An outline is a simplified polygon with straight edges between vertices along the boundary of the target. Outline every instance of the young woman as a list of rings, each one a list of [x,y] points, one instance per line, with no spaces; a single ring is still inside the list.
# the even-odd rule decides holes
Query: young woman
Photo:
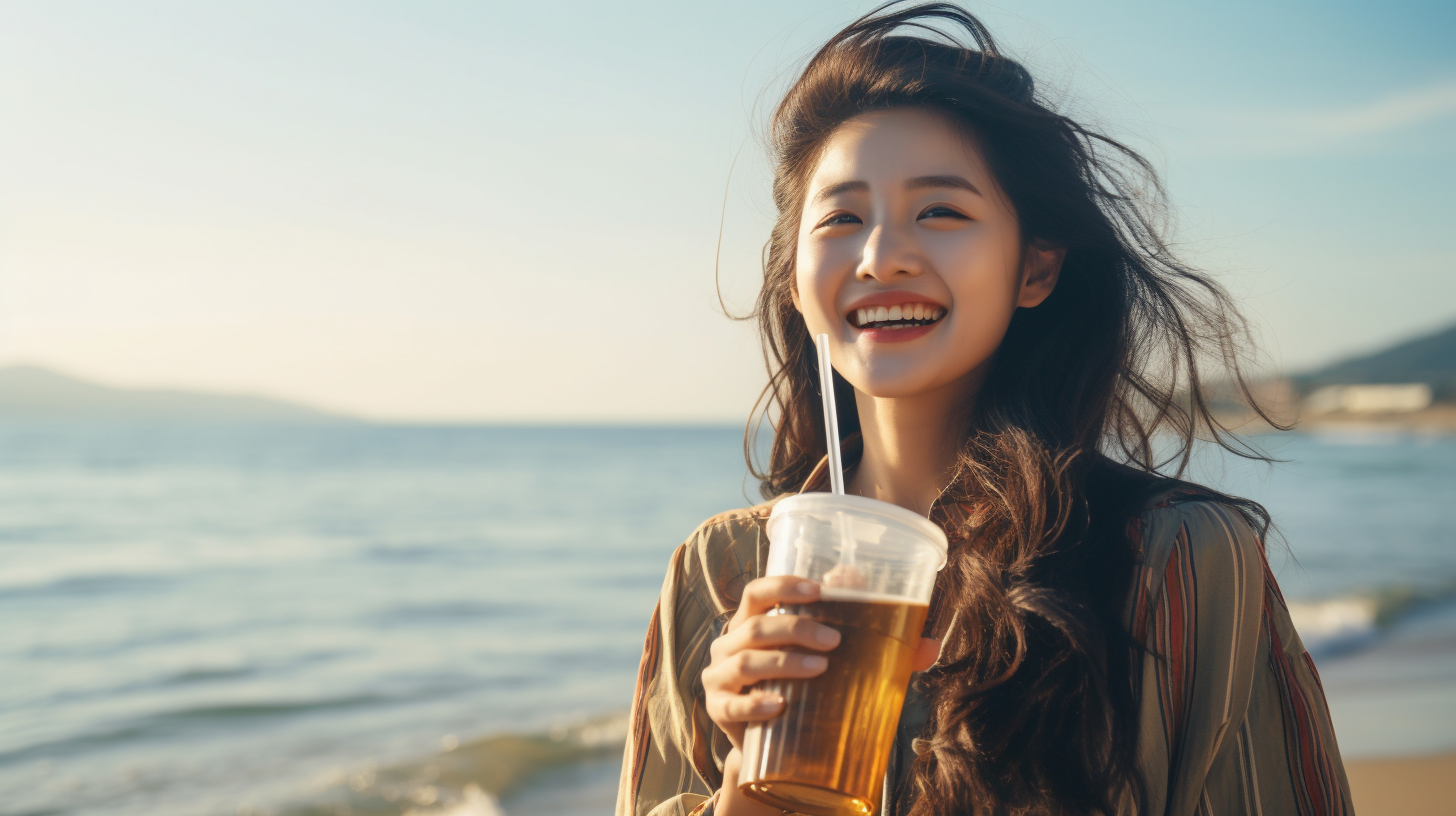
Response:
[[[772,498],[827,487],[812,335],[826,332],[831,340],[849,491],[930,515],[951,539],[890,764],[881,814],[1345,814],[1350,797],[1317,675],[1291,624],[1263,554],[1268,518],[1260,506],[1159,475],[1166,465],[1184,463],[1198,434],[1237,448],[1205,406],[1198,364],[1221,359],[1236,379],[1242,325],[1221,288],[1174,258],[1154,227],[1157,183],[1139,155],[1043,105],[1025,69],[1001,55],[980,22],[952,5],[889,5],[854,23],[823,46],[773,117],[777,210],[757,313],[772,368],[768,398],[776,415],[771,459],[761,485],[768,503],[711,518],[675,553],[648,632],[618,800],[618,815],[777,813],[739,794],[736,784],[743,727],[776,716],[783,701],[753,688],[760,679],[816,676],[840,634],[805,617],[763,615],[775,605],[815,600],[797,581],[762,577]],[[962,46],[943,35],[959,28],[973,41]]]

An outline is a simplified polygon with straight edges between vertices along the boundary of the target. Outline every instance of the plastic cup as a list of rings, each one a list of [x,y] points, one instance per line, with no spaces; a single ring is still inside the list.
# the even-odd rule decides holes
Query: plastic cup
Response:
[[[767,614],[803,614],[839,630],[842,642],[829,653],[827,670],[816,678],[764,681],[758,687],[781,694],[786,706],[778,717],[746,728],[739,784],[744,795],[772,806],[813,816],[870,815],[875,812],[937,573],[946,563],[947,541],[944,532],[927,519],[895,505],[851,495],[812,493],[783,499],[775,506],[769,521],[770,550],[766,575],[797,575],[821,584],[820,602],[779,607]]]

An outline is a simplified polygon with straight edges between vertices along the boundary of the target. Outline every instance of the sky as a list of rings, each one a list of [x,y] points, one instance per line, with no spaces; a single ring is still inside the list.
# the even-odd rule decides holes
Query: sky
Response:
[[[750,306],[772,213],[763,138],[767,110],[817,44],[874,3],[747,0],[733,3],[274,2],[0,2],[0,364],[35,363],[111,384],[266,394],[374,419],[407,422],[742,422],[766,377],[752,324],[725,318],[715,291],[715,264],[730,310]],[[1216,274],[1253,318],[1271,366],[1292,373],[1456,321],[1456,44],[1456,5],[1448,2],[1030,2],[968,3],[1061,107],[1145,151],[1165,177],[1173,206],[1169,228],[1185,258]]]

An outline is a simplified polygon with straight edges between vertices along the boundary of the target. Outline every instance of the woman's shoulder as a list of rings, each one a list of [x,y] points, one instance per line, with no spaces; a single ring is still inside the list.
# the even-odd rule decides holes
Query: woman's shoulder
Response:
[[[724,511],[701,522],[685,542],[685,546],[697,548],[732,547],[746,538],[754,538],[761,535],[766,535],[765,526],[774,506],[778,502],[778,498],[755,505]]]
[[[1195,554],[1230,549],[1262,551],[1263,523],[1256,516],[1257,506],[1190,483],[1177,482],[1162,487],[1150,497],[1132,520],[1129,535],[1140,562],[1161,561],[1179,549]]]
[[[1108,460],[1101,460],[1089,485],[1089,497],[1110,519],[1126,520],[1125,534],[1139,563],[1159,564],[1176,550],[1200,553],[1230,547],[1262,549],[1261,539],[1267,525],[1267,517],[1259,505],[1195,483],[1142,470]]]
[[[742,592],[743,585],[762,574],[768,547],[767,522],[776,500],[723,512],[704,520],[683,543],[674,557],[675,567],[668,582],[676,581],[680,592],[691,594],[705,594],[719,612],[736,609]]]
[[[1155,606],[1180,618],[1201,614],[1224,615],[1224,605],[1242,608],[1259,598],[1266,575],[1262,524],[1252,509],[1239,501],[1190,484],[1178,483],[1156,493],[1133,520],[1128,534],[1135,553],[1135,577],[1128,610],[1135,635],[1142,639]]]

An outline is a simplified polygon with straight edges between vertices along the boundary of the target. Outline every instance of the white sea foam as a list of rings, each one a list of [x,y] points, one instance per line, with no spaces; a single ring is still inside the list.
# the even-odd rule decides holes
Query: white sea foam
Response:
[[[1316,655],[1347,649],[1363,644],[1377,636],[1380,606],[1376,599],[1367,597],[1341,597],[1322,601],[1308,602],[1292,602],[1288,604],[1290,616],[1307,650]]]
[[[496,797],[482,789],[479,785],[472,783],[465,786],[460,797],[438,808],[412,808],[405,812],[405,816],[505,816]],[[434,799],[430,797],[434,786],[427,786],[411,793],[414,795],[425,792],[417,798],[429,800],[429,804],[434,804]]]

